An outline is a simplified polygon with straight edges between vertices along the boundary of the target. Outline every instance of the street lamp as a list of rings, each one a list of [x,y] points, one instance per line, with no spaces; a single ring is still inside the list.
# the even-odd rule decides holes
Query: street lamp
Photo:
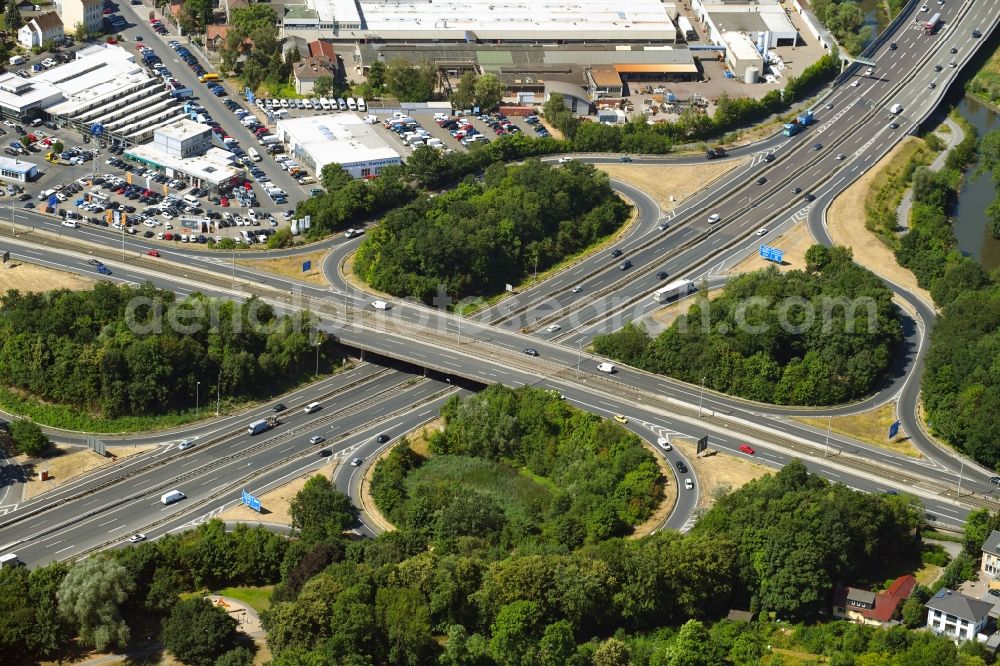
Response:
[[[200,381],[196,381],[196,419],[199,415],[200,407]]]
[[[578,343],[578,360],[576,368],[576,378],[578,379],[580,375],[580,369],[582,357],[582,339]]]
[[[828,427],[826,435],[826,439],[824,457],[828,457],[829,451],[830,433],[832,426],[832,417],[828,417]]]
[[[699,401],[699,418],[703,417],[702,416],[702,409],[704,393],[705,382],[707,378],[703,376],[701,383],[701,389]]]
[[[221,398],[221,367],[219,370],[217,382],[217,403],[216,416],[220,416]]]

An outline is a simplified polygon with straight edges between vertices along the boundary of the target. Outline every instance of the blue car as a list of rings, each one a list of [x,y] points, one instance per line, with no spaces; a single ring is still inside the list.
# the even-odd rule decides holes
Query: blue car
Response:
[[[104,275],[111,275],[112,273],[107,267],[102,264],[96,267],[96,270],[99,274]]]

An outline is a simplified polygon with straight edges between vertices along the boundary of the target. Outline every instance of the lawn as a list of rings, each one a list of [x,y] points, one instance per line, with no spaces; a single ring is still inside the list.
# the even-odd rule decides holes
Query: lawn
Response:
[[[895,420],[894,404],[885,404],[876,409],[850,415],[834,417],[830,419],[801,417],[797,419],[815,427],[826,430],[829,422],[831,432],[845,435],[873,445],[912,457],[921,457],[919,451],[910,443],[906,434],[901,431],[894,439],[890,440],[886,437],[890,426]]]
[[[551,500],[551,493],[545,485],[522,472],[507,466],[478,458],[454,455],[435,455],[407,477],[406,482],[409,490],[421,484],[456,484],[460,487],[478,491],[491,497],[502,507],[509,516],[530,516],[535,514],[534,506],[545,512]]]
[[[234,598],[241,601],[249,606],[259,613],[269,608],[270,604],[270,598],[273,590],[273,586],[256,587],[250,586],[248,587],[228,587],[213,591],[213,594]]]

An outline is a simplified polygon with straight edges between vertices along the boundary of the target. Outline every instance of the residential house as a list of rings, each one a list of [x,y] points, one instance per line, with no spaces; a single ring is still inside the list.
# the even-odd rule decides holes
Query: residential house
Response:
[[[981,571],[991,577],[990,586],[991,588],[1000,586],[1000,581],[996,581],[1000,576],[1000,531],[994,530],[985,541],[982,550]]]
[[[61,41],[64,36],[63,24],[57,12],[48,12],[36,16],[27,21],[18,31],[18,42],[27,48],[40,46],[49,41]]]
[[[294,64],[293,71],[296,92],[301,95],[311,94],[316,80],[325,76],[334,77],[336,73],[336,61],[331,62],[327,57],[309,57]]]
[[[308,43],[309,55],[311,57],[324,57],[333,62],[337,62],[337,56],[332,43],[324,40],[316,40]]]
[[[905,575],[896,579],[885,591],[877,593],[857,588],[838,586],[834,591],[833,613],[835,617],[844,618],[856,623],[880,626],[890,624],[899,607],[911,593],[917,582],[913,576]]]
[[[210,25],[206,26],[206,33],[205,42],[206,48],[210,51],[219,51],[224,47],[229,29],[230,25],[225,24],[223,25]]]
[[[935,633],[961,641],[970,640],[985,642],[988,636],[984,633],[989,617],[988,613],[992,608],[992,604],[969,597],[944,587],[925,604],[928,610],[927,627]]]
[[[99,33],[103,28],[103,0],[55,0],[56,10],[60,17],[65,30],[72,32],[76,30],[77,25],[82,25],[90,33]]]

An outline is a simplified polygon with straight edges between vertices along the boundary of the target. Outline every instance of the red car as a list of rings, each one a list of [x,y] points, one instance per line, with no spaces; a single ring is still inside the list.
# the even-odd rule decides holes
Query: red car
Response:
[[[148,256],[155,257],[161,257],[160,253],[156,250],[149,250],[147,253]]]
[[[755,455],[755,450],[747,444],[742,444],[739,448],[740,452],[744,453],[748,455]]]
[[[164,235],[164,239],[170,241],[168,240],[173,240],[173,234],[169,232],[168,232]]]
[[[221,200],[220,205],[223,207],[229,207],[229,200],[226,198],[224,196]]]

